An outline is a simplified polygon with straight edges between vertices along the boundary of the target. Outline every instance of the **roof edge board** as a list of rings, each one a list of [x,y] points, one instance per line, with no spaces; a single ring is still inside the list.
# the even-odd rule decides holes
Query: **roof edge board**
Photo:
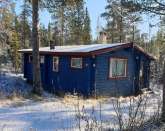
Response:
[[[40,51],[39,50],[40,54],[46,54],[59,55],[63,55],[78,56],[90,56],[102,54],[107,53],[111,51],[115,51],[120,49],[125,48],[131,47],[136,49],[148,57],[153,60],[156,60],[156,58],[152,55],[145,51],[138,45],[136,43],[130,42],[131,43],[126,43],[121,45],[117,45],[112,47],[107,47],[91,51],[87,52],[56,52],[44,51]],[[19,50],[18,52],[23,53],[32,53],[32,50],[23,51]]]

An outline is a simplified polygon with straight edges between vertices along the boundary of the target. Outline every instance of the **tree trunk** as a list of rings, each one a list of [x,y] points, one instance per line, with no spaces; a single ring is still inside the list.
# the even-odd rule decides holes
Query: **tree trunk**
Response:
[[[32,0],[32,43],[33,53],[32,51],[33,55],[33,92],[39,95],[41,95],[42,91],[41,82],[40,65],[39,52],[39,47],[38,32],[38,9],[39,11],[38,6],[38,0]]]
[[[23,35],[22,33],[23,46],[24,50],[26,48],[25,37],[26,39],[25,34],[25,29],[26,31],[25,27],[26,29],[25,23],[26,25],[25,20],[26,19],[25,12],[25,5],[26,1],[24,0],[24,5],[23,18]]]
[[[122,25],[123,19],[124,18],[120,17],[120,30],[119,28],[120,32],[119,40],[120,44],[123,40],[123,26]],[[122,14],[122,11],[121,12]]]
[[[123,18],[124,17],[120,16],[120,30],[119,28],[120,32],[120,38],[119,39],[120,43],[124,40],[123,37]],[[121,15],[123,15],[123,10],[121,5],[120,10]],[[122,0],[120,1],[120,5],[121,3]]]
[[[113,17],[112,26],[112,34],[111,35],[112,39],[112,43],[114,43],[114,31],[115,27],[114,29],[115,23],[114,19]]]
[[[61,45],[64,45],[64,6],[62,6],[61,9]]]
[[[79,28],[81,28],[80,15],[80,8],[79,10],[80,3],[78,1],[77,6],[77,15],[78,21],[77,19],[78,24],[77,22],[78,30],[77,29],[76,40],[77,38],[76,42],[77,40],[76,44],[79,45],[81,44],[80,39],[80,33],[81,29]],[[76,28],[77,28],[77,27],[76,26]]]
[[[135,40],[135,26],[133,22],[133,31],[132,35],[133,33],[132,38],[132,42],[136,41]]]
[[[162,78],[163,82],[163,99],[162,112],[162,121],[165,122],[165,63],[164,61],[163,74]]]

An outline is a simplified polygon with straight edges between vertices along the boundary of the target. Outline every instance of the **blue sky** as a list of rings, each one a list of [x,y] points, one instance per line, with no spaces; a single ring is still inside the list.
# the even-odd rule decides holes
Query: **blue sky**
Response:
[[[105,11],[106,1],[107,0],[84,0],[86,1],[86,5],[88,8],[91,20],[91,23],[92,35],[94,39],[96,36],[96,30],[98,18],[99,17],[101,13]],[[139,27],[137,28],[141,29],[141,32],[146,33],[150,32],[149,31],[149,21],[151,21],[155,23],[156,23],[157,20],[152,20],[149,18],[145,16],[144,17],[144,22],[143,22],[137,26]],[[46,27],[48,24],[51,20],[51,18],[48,12],[47,11],[43,11],[41,12],[40,13],[40,23],[44,24]],[[19,14],[21,10],[20,7],[22,4],[22,0],[18,0],[20,1],[17,1],[16,6],[16,13]],[[151,35],[154,35],[156,33],[157,29],[158,28],[152,28],[151,31]],[[101,18],[99,20],[100,25],[105,25],[105,21]]]

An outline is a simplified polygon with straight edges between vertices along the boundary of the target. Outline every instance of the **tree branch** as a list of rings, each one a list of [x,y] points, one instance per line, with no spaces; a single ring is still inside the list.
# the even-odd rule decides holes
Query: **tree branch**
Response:
[[[165,7],[165,4],[162,3],[157,1],[158,0],[154,0],[155,2],[156,3],[160,5],[161,6]]]

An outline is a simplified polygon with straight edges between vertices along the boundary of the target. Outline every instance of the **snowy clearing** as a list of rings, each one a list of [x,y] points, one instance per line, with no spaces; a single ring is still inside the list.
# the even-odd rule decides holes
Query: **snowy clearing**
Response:
[[[29,94],[32,88],[31,87],[31,86],[26,83],[24,79],[22,74],[16,74],[18,75],[9,72],[6,70],[4,70],[0,72],[0,96],[1,98],[6,97],[11,97],[12,95],[25,96]]]
[[[0,129],[8,131],[29,130],[47,130],[51,131],[56,130],[79,130],[80,127],[82,131],[89,126],[99,129],[99,127],[103,127],[108,129],[111,128],[118,129],[118,120],[116,116],[115,106],[117,102],[115,98],[106,98],[92,99],[88,99],[84,100],[75,96],[65,96],[65,98],[58,98],[49,94],[43,96],[43,100],[39,101],[36,101],[32,99],[4,99],[0,100]],[[8,94],[15,90],[21,91],[21,93],[27,93],[30,89],[24,81],[21,75],[4,74],[6,75],[0,76],[0,88],[3,92]],[[145,112],[145,116],[148,118],[158,112],[158,107],[160,104],[161,97],[160,96],[161,91],[157,89],[154,93],[149,93],[143,94],[143,98],[144,96],[146,101]],[[133,100],[133,108],[138,103],[139,97],[128,97],[124,98],[122,97],[118,99],[121,105],[120,106],[123,118],[126,122],[129,118],[130,104]],[[16,81],[19,80],[18,84]],[[15,81],[17,84],[14,85]],[[144,105],[144,103],[141,104]]]

